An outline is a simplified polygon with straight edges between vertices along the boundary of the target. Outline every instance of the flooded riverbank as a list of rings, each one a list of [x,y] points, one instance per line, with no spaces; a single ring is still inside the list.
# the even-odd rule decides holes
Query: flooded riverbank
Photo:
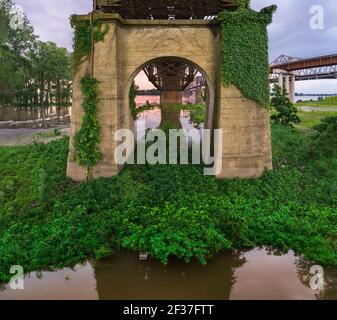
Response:
[[[166,299],[213,299],[217,300],[258,299],[337,299],[337,271],[324,270],[325,286],[323,290],[317,291],[310,288],[310,270],[311,264],[302,260],[291,252],[280,255],[265,248],[242,252],[227,252],[218,255],[204,267],[197,262],[187,263],[172,257],[167,267],[154,260],[140,261],[136,253],[123,252],[108,260],[95,264],[88,262],[83,265],[78,265],[73,269],[66,268],[58,271],[52,272],[31,273],[25,277],[24,290],[12,290],[8,283],[0,293],[0,299],[83,299],[87,300],[126,299],[153,299],[157,300]]]

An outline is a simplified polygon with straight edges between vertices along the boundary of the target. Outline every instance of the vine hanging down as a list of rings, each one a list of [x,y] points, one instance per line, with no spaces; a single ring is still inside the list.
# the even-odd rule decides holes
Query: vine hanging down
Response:
[[[88,172],[101,160],[101,154],[98,147],[100,140],[100,126],[97,117],[98,89],[98,81],[95,79],[87,76],[81,79],[81,88],[84,98],[82,105],[84,112],[81,129],[79,130],[75,136],[75,160],[80,165],[87,168]]]
[[[74,74],[78,68],[84,61],[87,56],[89,56],[92,50],[93,42],[96,43],[104,40],[105,36],[109,30],[109,24],[105,23],[101,20],[97,19],[89,20],[88,19],[84,20],[79,19],[77,15],[73,15],[70,19],[71,26],[74,28],[73,49],[74,49],[73,58],[73,64]]]
[[[219,20],[221,21],[222,29],[221,33],[222,41],[222,60],[221,69],[222,81],[225,86],[234,85],[239,89],[245,97],[253,100],[265,107],[269,105],[269,72],[268,49],[268,42],[267,25],[271,23],[273,14],[277,7],[271,6],[263,9],[259,12],[253,11],[248,6],[249,2],[240,0],[241,4],[237,11],[232,12],[226,11],[219,14]]]

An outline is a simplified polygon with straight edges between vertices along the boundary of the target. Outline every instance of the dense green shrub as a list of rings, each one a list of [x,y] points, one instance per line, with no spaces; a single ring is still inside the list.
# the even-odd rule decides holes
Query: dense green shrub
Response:
[[[201,125],[200,124],[205,122],[206,110],[206,105],[204,104],[187,104],[186,109],[189,110],[190,114],[190,118],[192,123],[193,123],[197,126]]]
[[[309,149],[309,156],[317,158],[322,157],[329,157],[333,156],[337,154],[337,119],[336,115],[331,117],[327,117],[322,120],[320,124],[316,125],[313,129],[317,130],[317,134],[313,138],[313,140]]]
[[[272,107],[276,110],[276,113],[271,116],[271,120],[276,123],[289,126],[294,126],[292,125],[300,123],[300,119],[297,113],[298,113],[297,109],[291,102],[288,96],[287,92],[285,88],[282,90],[280,86],[276,85],[273,88],[271,103]]]
[[[27,272],[34,270],[55,268],[73,264],[91,258],[101,259],[120,249],[143,250],[165,263],[170,255],[175,255],[188,261],[197,257],[203,264],[218,251],[231,248],[246,248],[267,245],[286,251],[290,248],[309,259],[325,265],[337,266],[337,157],[307,159],[306,152],[311,138],[298,133],[295,129],[274,125],[272,131],[275,171],[267,172],[262,178],[254,180],[217,180],[213,177],[203,176],[202,165],[141,165],[127,166],[118,177],[110,179],[103,179],[75,184],[65,178],[68,139],[39,146],[0,148],[0,223],[0,280],[8,280],[8,268],[14,264],[21,264]]]

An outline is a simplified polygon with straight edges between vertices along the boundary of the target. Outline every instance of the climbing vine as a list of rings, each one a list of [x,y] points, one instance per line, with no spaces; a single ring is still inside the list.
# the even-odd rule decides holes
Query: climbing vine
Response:
[[[100,126],[97,117],[98,89],[98,81],[95,79],[87,76],[81,79],[81,89],[84,97],[82,105],[84,112],[81,129],[80,129],[75,136],[75,160],[82,166],[86,167],[88,171],[98,163],[101,159],[101,154],[98,148],[98,145],[100,141]]]
[[[137,91],[138,87],[136,85],[134,81],[133,82],[130,89],[129,96],[129,103],[132,115],[135,121],[137,117],[137,111],[136,104],[135,100],[137,95]]]
[[[90,178],[92,168],[101,160],[102,156],[98,147],[100,140],[100,126],[97,117],[98,91],[98,81],[91,75],[84,76],[81,80],[81,89],[83,96],[83,101],[82,106],[84,113],[80,130],[76,134],[74,140],[74,159],[80,165],[87,168],[87,178]],[[89,55],[93,55],[93,47],[95,42],[103,41],[105,36],[109,30],[109,25],[105,24],[103,29],[104,21],[95,18],[82,20],[75,15],[73,15],[70,20],[72,26],[75,30],[73,44],[74,51],[73,56],[73,69],[75,74],[79,67]]]
[[[73,48],[74,49],[73,58],[73,69],[75,73],[79,66],[83,63],[87,56],[91,54],[93,42],[94,40],[94,43],[98,42],[103,41],[105,36],[109,30],[109,25],[104,23],[101,19],[93,19],[91,22],[90,19],[82,20],[78,19],[78,16],[74,15],[70,18],[71,25],[74,29]]]
[[[277,7],[272,6],[262,9],[259,13],[250,9],[248,0],[236,0],[240,7],[235,12],[225,11],[219,14],[219,19],[221,22],[222,52],[221,75],[224,86],[234,85],[240,90],[245,97],[253,100],[263,106],[269,106],[269,75],[268,42],[267,25],[271,23],[273,14]]]

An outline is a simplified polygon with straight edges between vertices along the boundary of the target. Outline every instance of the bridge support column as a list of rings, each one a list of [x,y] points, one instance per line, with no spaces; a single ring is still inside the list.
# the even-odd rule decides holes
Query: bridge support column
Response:
[[[116,39],[119,35],[119,26],[115,23],[110,23],[109,27],[109,31],[105,37],[105,41],[102,41],[95,44],[95,48],[93,76],[99,82],[99,101],[97,105],[97,117],[101,127],[100,132],[100,142],[99,147],[102,157],[100,161],[91,171],[92,179],[103,177],[108,178],[117,175],[123,167],[115,162],[114,152],[119,143],[114,140],[115,131],[119,129],[129,129],[133,130],[134,121],[129,107],[128,94],[125,93],[125,86],[120,85],[121,81],[118,70],[120,56],[119,52],[123,50],[117,50],[116,43]],[[90,58],[81,64],[74,78],[73,93],[73,100],[70,133],[70,141],[67,171],[67,176],[71,178],[75,181],[84,181],[88,179],[88,173],[86,168],[79,165],[74,158],[75,153],[74,142],[75,135],[80,129],[82,124],[83,112],[82,104],[84,99],[80,84],[83,77],[90,75],[91,67]]]
[[[219,178],[253,178],[262,176],[266,169],[272,169],[272,151],[270,133],[269,113],[267,109],[262,107],[254,101],[246,98],[242,94],[235,86],[225,87],[221,84],[219,102],[216,118],[217,128],[222,129],[222,151],[221,155],[222,161],[222,167],[221,172],[216,176]]]
[[[293,74],[293,76],[291,76],[290,87],[289,94],[289,98],[292,103],[293,103],[297,102],[295,100],[295,86],[296,78]]]
[[[278,78],[279,82],[279,86],[281,89],[282,91],[283,89],[283,74],[279,74],[279,80]]]
[[[160,103],[164,105],[173,105],[182,104],[183,92],[184,91],[162,91],[161,94],[160,99]]]
[[[202,103],[203,102],[202,99],[202,93],[203,91],[201,87],[197,87],[199,88],[196,88],[195,95],[195,103],[198,104]]]
[[[284,77],[284,81],[285,87],[284,87],[288,95],[289,98],[290,86],[290,77],[287,73]]]

